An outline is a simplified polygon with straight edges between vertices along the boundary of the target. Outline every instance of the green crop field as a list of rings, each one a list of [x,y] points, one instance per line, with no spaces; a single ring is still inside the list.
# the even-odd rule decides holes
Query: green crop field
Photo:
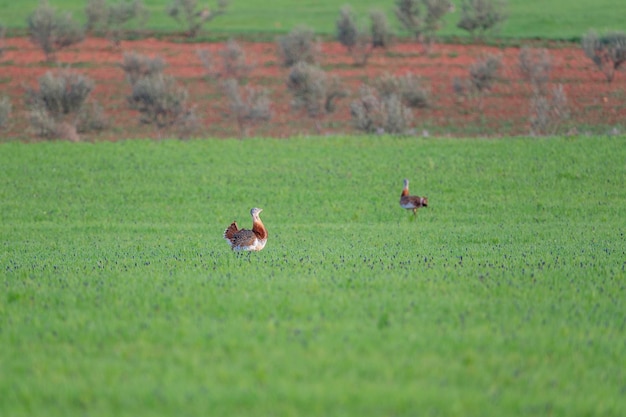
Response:
[[[305,24],[315,29],[319,34],[335,34],[335,24],[340,6],[350,4],[365,20],[368,11],[374,8],[386,11],[389,19],[397,28],[397,23],[393,13],[394,1],[363,0],[351,3],[347,2],[339,3],[329,0],[304,1],[296,0],[278,0],[270,2],[258,0],[232,0],[228,13],[220,17],[207,25],[207,30],[236,35],[287,32],[297,25]],[[508,0],[508,19],[500,33],[501,37],[518,39],[539,38],[562,39],[568,40],[580,38],[586,31],[592,28],[599,30],[626,30],[623,18],[626,13],[626,2],[619,0],[581,0],[574,2],[566,0]],[[26,28],[26,18],[38,4],[37,0],[19,1],[0,0],[0,22],[13,29]],[[165,13],[165,6],[171,2],[164,0],[143,0],[151,15],[146,28],[157,31],[181,31],[181,27]],[[84,7],[87,0],[51,0],[50,3],[59,9],[73,12],[76,18],[84,20]],[[448,16],[446,25],[440,33],[444,36],[466,36],[465,32],[459,30],[455,27],[460,15],[460,6],[457,11]],[[454,0],[454,4],[461,5],[461,0]],[[213,5],[214,1],[199,3]]]
[[[0,143],[0,416],[134,416],[138,415],[291,416],[626,416],[626,137],[525,139],[426,139],[379,137],[324,138],[110,142],[96,143]],[[249,208],[260,206],[270,239],[261,253],[232,253],[220,234],[233,219],[249,228]],[[414,218],[397,204],[404,176],[410,179],[413,194],[427,195],[431,204]]]

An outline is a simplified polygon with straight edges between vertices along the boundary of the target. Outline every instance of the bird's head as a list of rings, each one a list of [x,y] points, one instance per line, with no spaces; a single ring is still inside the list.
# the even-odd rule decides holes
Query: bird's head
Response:
[[[259,215],[263,210],[263,209],[254,207],[256,208],[254,208],[251,209],[250,213],[252,217],[258,217]]]
[[[409,180],[405,178],[403,181],[404,186],[405,188],[409,186]]]

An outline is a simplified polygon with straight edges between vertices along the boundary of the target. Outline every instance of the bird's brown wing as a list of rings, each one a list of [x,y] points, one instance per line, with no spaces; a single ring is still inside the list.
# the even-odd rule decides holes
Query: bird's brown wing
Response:
[[[249,246],[253,245],[257,237],[252,230],[242,229],[235,233],[232,238],[229,238],[235,247],[238,246],[242,247]]]

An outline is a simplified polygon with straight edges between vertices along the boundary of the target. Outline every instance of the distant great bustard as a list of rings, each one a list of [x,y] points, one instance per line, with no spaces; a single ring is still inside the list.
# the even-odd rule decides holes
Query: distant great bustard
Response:
[[[234,251],[259,251],[263,249],[267,241],[268,234],[259,216],[262,211],[260,208],[252,208],[250,212],[253,223],[252,230],[238,228],[236,221],[233,221],[224,232],[223,236]]]
[[[404,187],[402,191],[400,199],[400,203],[401,207],[408,210],[412,210],[414,215],[418,214],[417,213],[417,209],[423,207],[428,207],[428,201],[427,197],[413,196],[409,195],[409,180],[404,178]]]

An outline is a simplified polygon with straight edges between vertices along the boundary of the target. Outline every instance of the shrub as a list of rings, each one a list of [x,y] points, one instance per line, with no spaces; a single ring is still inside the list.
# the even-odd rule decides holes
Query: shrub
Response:
[[[206,70],[207,75],[212,78],[233,78],[239,80],[246,78],[254,67],[253,65],[248,63],[244,51],[238,43],[231,38],[217,54],[221,59],[221,66],[217,61],[211,52],[207,49],[197,51],[198,56]]]
[[[504,22],[507,18],[505,10],[506,5],[503,0],[463,0],[461,7],[461,17],[456,27],[468,31],[473,37],[483,37],[485,34],[498,28],[500,24]]]
[[[77,129],[80,113],[84,110],[84,106],[93,88],[93,80],[69,70],[61,70],[56,75],[49,71],[38,79],[38,89],[28,88],[26,92],[26,104],[29,110],[31,125],[38,135],[51,138],[55,137],[73,140],[79,140]]]
[[[144,124],[149,124],[155,127],[160,138],[163,129],[172,127],[178,125],[187,128],[186,124],[197,119],[194,110],[187,104],[188,94],[187,90],[177,84],[173,77],[158,72],[145,76],[139,77],[136,82],[132,85],[132,92],[128,99],[129,104],[131,108],[137,110],[140,114],[140,122]]]
[[[340,10],[340,16],[336,22],[337,40],[349,50],[355,47],[359,34],[359,29],[356,20],[356,16],[349,5],[345,5]]]
[[[626,62],[626,33],[614,31],[599,35],[594,31],[590,31],[582,38],[582,47],[586,56],[591,59],[594,63],[604,74],[608,83],[612,82],[616,71],[619,70],[623,63]]]
[[[453,89],[459,97],[469,97],[478,98],[479,109],[482,110],[483,104],[483,97],[492,87],[495,82],[496,82],[501,65],[501,57],[494,55],[489,55],[478,60],[470,66],[467,78],[463,79],[456,77],[453,80]]]
[[[530,117],[531,133],[534,135],[551,135],[556,134],[562,124],[568,119],[570,114],[569,109],[567,96],[561,84],[553,87],[549,95],[542,94],[539,90],[535,89],[530,101]]]
[[[380,94],[384,98],[393,95],[397,95],[406,106],[413,108],[424,108],[429,106],[429,100],[430,92],[428,88],[424,86],[424,82],[421,78],[410,73],[403,76],[395,76],[387,74],[380,77],[373,82],[373,86]]]
[[[186,26],[186,35],[189,37],[195,37],[205,24],[211,21],[218,16],[226,12],[228,5],[228,0],[217,0],[217,7],[212,10],[207,7],[200,9],[198,6],[198,0],[173,0],[168,6],[166,10],[167,14],[178,22]]]
[[[82,106],[78,113],[76,123],[76,129],[78,133],[84,133],[88,132],[101,131],[107,128],[109,124],[108,120],[101,105],[99,103],[91,101]]]
[[[6,29],[1,23],[0,25],[0,57],[2,57],[4,53],[5,45],[5,40],[4,42],[5,37]]]
[[[397,94],[392,94],[385,96],[379,94],[375,89],[368,86],[362,86],[359,91],[359,97],[350,104],[351,115],[354,125],[357,129],[366,133],[389,134],[401,134],[406,132],[409,127],[413,117],[410,109],[402,104],[402,101]]]
[[[230,103],[230,109],[235,118],[242,138],[246,136],[249,126],[262,122],[270,120],[271,116],[270,101],[266,90],[253,88],[248,86],[243,91],[236,79],[231,78],[223,81],[223,89]]]
[[[291,67],[299,62],[303,62],[314,65],[317,61],[317,57],[320,47],[313,30],[305,26],[298,26],[287,35],[278,37],[278,51],[284,67]]]
[[[430,46],[434,42],[436,32],[442,27],[443,16],[453,9],[453,3],[449,0],[395,0],[395,14],[401,25],[419,41],[424,43]]]
[[[392,31],[389,25],[386,14],[379,10],[372,10],[370,13],[372,44],[373,48],[386,48],[390,46],[392,37]]]
[[[350,6],[345,6],[340,9],[340,16],[336,23],[337,39],[348,51],[351,54],[356,65],[362,66],[366,64],[373,50],[373,42],[366,30],[357,26],[356,17]]]
[[[489,55],[484,58],[478,60],[469,68],[469,78],[472,89],[480,93],[490,90],[497,79],[501,64],[501,57],[494,55]]]
[[[81,27],[74,21],[69,13],[57,13],[55,9],[49,5],[46,0],[42,0],[38,7],[29,16],[27,20],[28,30],[31,41],[42,49],[48,61],[54,61],[56,52],[61,49],[70,46],[83,40],[84,38],[84,33]]]
[[[547,49],[535,49],[527,47],[523,47],[520,51],[519,56],[519,68],[523,78],[529,81],[532,87],[541,91],[544,92],[549,81],[552,68],[552,60],[550,54]]]
[[[8,124],[10,119],[12,108],[11,99],[7,96],[3,96],[0,100],[0,129],[5,128]]]
[[[287,88],[293,97],[292,106],[296,110],[304,110],[308,116],[314,120],[317,132],[320,133],[319,119],[325,115],[334,112],[336,100],[345,97],[347,94],[340,85],[338,78],[329,78],[324,71],[312,65],[302,62],[298,62],[290,71],[287,82]]]
[[[125,26],[132,20],[137,20],[140,26],[143,26],[148,17],[148,11],[141,0],[120,1],[107,6],[106,0],[89,0],[85,10],[87,18],[86,28],[90,31],[99,28],[106,32],[106,36],[114,45],[119,46]]]
[[[164,60],[160,57],[151,58],[135,52],[123,53],[123,61],[119,66],[124,70],[127,79],[131,85],[134,85],[139,79],[153,75],[162,73],[162,72],[166,65]]]

